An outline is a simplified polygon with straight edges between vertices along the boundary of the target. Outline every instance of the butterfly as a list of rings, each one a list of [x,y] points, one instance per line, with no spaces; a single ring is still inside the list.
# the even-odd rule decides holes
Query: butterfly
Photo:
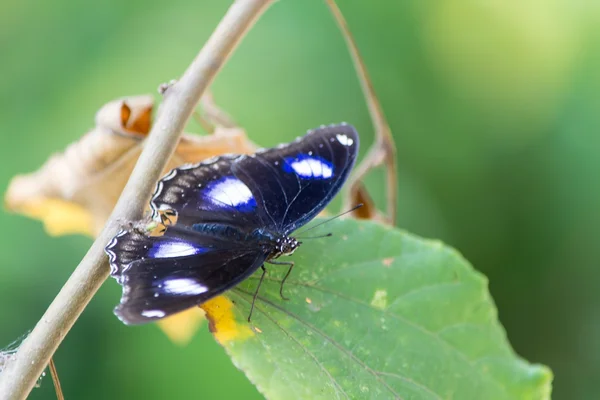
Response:
[[[113,312],[126,324],[141,324],[156,320],[198,305],[234,287],[262,267],[263,272],[255,293],[254,301],[266,272],[265,263],[288,266],[288,270],[282,282],[280,293],[283,299],[283,283],[291,273],[294,262],[276,260],[292,254],[302,243],[290,234],[314,218],[337,194],[354,166],[359,144],[358,133],[350,124],[317,127],[293,142],[247,155],[224,155],[174,169],[159,181],[150,203],[153,220],[160,223],[173,219],[174,223],[164,223],[164,233],[158,237],[134,226],[120,231],[104,249],[109,257],[112,275],[123,288],[121,300]]]

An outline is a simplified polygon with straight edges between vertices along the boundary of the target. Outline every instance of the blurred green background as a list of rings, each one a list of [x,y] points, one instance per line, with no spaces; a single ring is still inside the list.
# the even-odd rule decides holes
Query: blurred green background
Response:
[[[425,237],[439,238],[459,249],[490,281],[491,292],[499,308],[499,316],[516,351],[530,361],[548,364],[555,372],[554,399],[600,399],[600,371],[600,244],[600,3],[558,0],[520,1],[441,0],[435,1],[338,1],[353,30],[396,138],[399,166],[399,226]],[[229,1],[58,1],[51,2],[4,0],[0,5],[0,186],[4,192],[12,175],[36,170],[52,152],[60,151],[92,127],[94,114],[104,103],[121,96],[155,92],[158,84],[177,77],[187,66],[227,8]],[[345,45],[323,1],[279,1],[258,22],[213,85],[216,100],[244,126],[253,140],[267,147],[288,140],[319,124],[345,120],[358,126],[365,150],[372,136],[371,124]],[[174,345],[154,326],[127,328],[111,314],[121,288],[111,279],[103,286],[61,346],[55,358],[67,399],[144,398],[261,398],[204,328],[186,348]],[[39,222],[4,212],[0,214],[0,347],[32,328],[90,245],[90,239],[76,236],[53,238],[46,235]],[[48,376],[30,398],[54,399],[52,384]],[[382,176],[374,173],[368,183],[376,199],[381,199]]]

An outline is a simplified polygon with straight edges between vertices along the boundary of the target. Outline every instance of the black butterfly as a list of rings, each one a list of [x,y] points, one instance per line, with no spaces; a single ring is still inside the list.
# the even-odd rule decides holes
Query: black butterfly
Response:
[[[124,287],[120,305],[115,308],[115,313],[125,324],[139,324],[156,320],[200,304],[235,286],[262,267],[265,274],[264,263],[289,265],[284,281],[292,270],[293,262],[274,261],[281,255],[291,255],[301,242],[288,235],[315,217],[332,199],[340,189],[354,165],[359,144],[358,134],[351,125],[341,124],[315,129],[291,143],[260,151],[253,155],[225,155],[197,164],[174,169],[159,182],[151,203],[154,220],[160,221],[169,215],[176,216],[176,224],[167,224],[163,236],[151,236],[136,228],[120,231],[105,248],[110,260],[111,274]]]

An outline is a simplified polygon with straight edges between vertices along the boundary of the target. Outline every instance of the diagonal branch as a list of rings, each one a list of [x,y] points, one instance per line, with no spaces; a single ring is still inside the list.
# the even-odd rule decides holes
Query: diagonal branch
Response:
[[[395,224],[396,217],[397,179],[395,147],[390,128],[385,117],[364,63],[344,17],[334,0],[325,0],[341,30],[349,50],[365,97],[376,135],[374,143],[363,160],[349,180],[348,185],[350,196],[345,198],[344,210],[352,207],[352,199],[356,199],[365,193],[362,184],[362,180],[368,172],[380,165],[385,165],[386,173],[386,200],[387,206],[386,219],[389,224]]]
[[[15,361],[10,363],[0,376],[0,394],[3,399],[25,399],[67,333],[108,275],[109,269],[104,247],[114,235],[119,227],[119,221],[140,219],[156,181],[174,150],[181,133],[201,96],[247,31],[273,0],[237,0],[232,5],[200,52],[177,83],[170,87],[167,92],[158,117],[144,145],[144,149],[118,202],[106,226],[56,297],[31,333],[18,350]]]

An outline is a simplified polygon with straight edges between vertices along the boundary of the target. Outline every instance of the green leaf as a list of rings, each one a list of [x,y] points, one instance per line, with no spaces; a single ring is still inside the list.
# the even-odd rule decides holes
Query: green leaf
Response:
[[[334,233],[334,237],[308,241],[293,256],[296,266],[284,287],[284,294],[291,299],[286,302],[279,297],[279,282],[287,270],[285,266],[266,265],[268,271],[256,302],[250,331],[245,325],[260,272],[228,294],[234,304],[232,324],[242,327],[247,334],[220,339],[235,363],[268,399],[487,399],[545,399],[550,397],[552,374],[547,367],[527,363],[514,353],[497,318],[497,311],[488,291],[486,278],[474,270],[459,253],[437,241],[424,240],[408,233],[369,222],[345,220],[329,223],[326,230]],[[213,329],[219,339],[220,325],[213,322]]]

